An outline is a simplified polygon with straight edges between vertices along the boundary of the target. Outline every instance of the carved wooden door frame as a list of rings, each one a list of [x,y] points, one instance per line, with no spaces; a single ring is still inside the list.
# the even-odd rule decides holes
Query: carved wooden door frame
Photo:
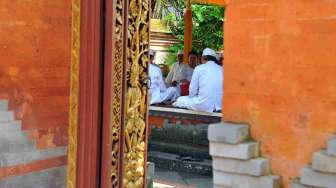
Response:
[[[147,122],[148,117],[147,88],[149,37],[149,30],[150,0],[72,0],[72,39],[71,72],[70,114],[68,168],[68,188],[96,188],[100,187],[107,188],[116,188],[135,187],[144,188],[146,184]]]
[[[77,188],[91,188],[100,186],[100,173],[101,151],[102,105],[102,98],[103,56],[103,38],[102,34],[103,24],[103,0],[81,0],[81,27],[80,32],[81,36],[80,55],[79,77],[80,81],[79,94],[79,107],[78,142],[79,142],[77,154]]]
[[[105,0],[105,38],[104,83],[103,138],[101,184],[103,188],[145,187],[146,183],[147,133],[148,106],[147,103],[147,88],[149,37],[150,0]]]
[[[148,136],[148,104],[147,93],[149,37],[150,9],[151,0],[72,0],[72,40],[71,73],[70,115],[68,167],[68,188],[145,188],[146,184],[147,140]]]
[[[71,75],[70,110],[68,160],[67,185],[68,188],[85,188],[100,187],[101,146],[102,110],[102,81],[103,59],[102,55],[103,45],[103,36],[101,35],[103,28],[102,18],[103,8],[102,0],[72,0],[72,24],[71,28],[72,32],[71,55]]]

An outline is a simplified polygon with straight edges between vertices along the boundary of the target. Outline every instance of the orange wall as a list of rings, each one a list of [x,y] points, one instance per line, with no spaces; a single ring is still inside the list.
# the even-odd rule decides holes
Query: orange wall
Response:
[[[0,0],[0,99],[9,99],[11,109],[16,111],[17,118],[23,120],[23,129],[40,129],[40,131],[33,131],[31,136],[40,138],[39,146],[43,147],[55,145],[64,145],[66,142],[66,128],[68,124],[68,106],[69,84],[70,44],[71,1],[67,0],[45,0],[33,1],[11,0]]]
[[[304,0],[248,0],[231,0],[226,11],[225,36],[225,76],[224,115],[225,119],[238,122],[247,122],[251,124],[254,138],[262,142],[262,153],[271,159],[274,173],[282,175],[287,186],[289,182],[289,178],[298,176],[300,169],[311,161],[312,152],[324,146],[327,138],[336,131],[336,86],[335,82],[336,68],[336,1]]]

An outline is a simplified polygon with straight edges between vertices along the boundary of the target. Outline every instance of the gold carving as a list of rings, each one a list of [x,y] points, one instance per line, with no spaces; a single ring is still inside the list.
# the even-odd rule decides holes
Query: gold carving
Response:
[[[129,0],[128,28],[128,46],[127,61],[129,69],[127,70],[129,76],[127,82],[126,118],[125,137],[126,146],[125,147],[125,173],[124,182],[126,188],[142,188],[144,185],[145,158],[146,130],[147,104],[147,86],[146,84],[147,76],[149,41],[149,0]]]
[[[122,124],[122,101],[123,93],[122,89],[123,79],[124,75],[123,74],[124,65],[123,58],[123,34],[124,36],[123,29],[123,0],[116,0],[116,8],[115,13],[116,17],[115,24],[115,36],[114,49],[112,71],[112,83],[113,81],[112,90],[112,119],[111,132],[112,144],[111,175],[111,179],[112,187],[115,188],[119,187],[119,166],[120,168],[119,162],[120,150],[119,152],[120,136],[120,131]]]
[[[70,98],[69,121],[69,128],[68,133],[69,137],[68,156],[68,164],[67,185],[68,188],[76,188],[76,165],[77,143],[77,137],[78,115],[79,89],[79,72],[80,50],[80,0],[72,0],[72,25],[71,30],[72,34],[71,51],[71,69]]]

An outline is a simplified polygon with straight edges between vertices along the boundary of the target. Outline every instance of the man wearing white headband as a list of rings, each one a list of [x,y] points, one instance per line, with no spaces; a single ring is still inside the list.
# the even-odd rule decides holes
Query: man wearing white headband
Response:
[[[181,108],[185,108],[197,111],[212,112],[221,110],[222,103],[223,89],[223,69],[217,59],[217,55],[215,51],[211,49],[207,48],[203,52],[202,56],[203,64],[196,67],[193,74],[189,90],[189,96],[179,97],[173,106]]]
[[[152,50],[149,51],[150,60],[149,69],[150,87],[149,91],[150,95],[150,104],[158,104],[171,101],[175,101],[179,95],[179,92],[175,87],[167,88],[164,82],[161,70],[159,66],[155,65],[154,62],[155,52]]]
[[[183,50],[179,50],[177,56],[178,63],[177,61],[173,66],[166,79],[166,83],[170,86],[179,86],[177,85],[184,81],[190,81],[191,79],[190,69],[191,69],[188,64],[186,64],[183,62],[184,58],[184,54]]]

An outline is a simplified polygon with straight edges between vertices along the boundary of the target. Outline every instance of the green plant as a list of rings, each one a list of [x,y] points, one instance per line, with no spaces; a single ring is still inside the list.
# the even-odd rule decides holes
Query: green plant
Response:
[[[224,12],[224,8],[215,6],[195,5],[192,6],[193,14],[193,40],[194,38],[193,46],[193,50],[200,51],[207,47],[211,48],[215,50],[219,50],[223,48],[223,34]]]
[[[223,32],[224,12],[224,8],[215,6],[205,5],[201,5],[197,4],[192,6],[193,18],[193,50],[198,51],[202,51],[206,47],[212,48],[216,50],[219,50],[223,48]],[[169,27],[175,36],[182,41],[184,41],[184,18],[180,16],[173,11],[168,13],[164,19],[168,22]]]
[[[224,13],[225,9],[221,7],[209,5],[195,4],[192,5],[193,19],[193,50],[199,53],[203,51],[203,49],[207,47],[211,48],[215,50],[219,50],[223,49],[223,33]],[[184,15],[185,7],[184,0],[156,0],[156,18],[163,19],[167,22],[170,29],[175,37],[179,39],[182,43],[171,46],[168,50],[172,55],[167,56],[166,61],[167,64],[171,64],[176,61],[176,54],[179,49],[183,49],[184,33]]]
[[[197,4],[192,4],[193,18],[193,50],[200,53],[207,47],[217,50],[223,49],[223,30],[224,14],[225,8],[216,6]],[[169,27],[175,37],[179,39],[182,43],[171,46],[168,50],[171,54],[167,56],[165,61],[169,66],[176,61],[176,54],[179,49],[183,49],[184,33],[184,18],[185,4],[184,0],[152,0],[153,13],[152,16],[153,18],[160,19],[167,21]]]

